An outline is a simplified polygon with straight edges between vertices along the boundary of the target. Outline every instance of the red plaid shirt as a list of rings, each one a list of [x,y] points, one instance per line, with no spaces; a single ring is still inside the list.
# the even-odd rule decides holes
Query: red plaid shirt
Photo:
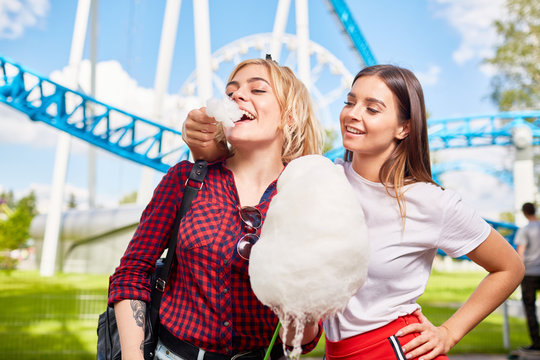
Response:
[[[208,351],[229,354],[268,346],[278,320],[271,310],[258,301],[249,285],[248,262],[237,255],[236,245],[242,234],[246,232],[238,211],[240,203],[232,172],[225,167],[223,161],[209,165],[207,176],[201,189],[181,223],[176,253],[160,309],[161,324],[177,337]],[[109,293],[109,306],[125,298],[150,302],[149,273],[153,272],[155,262],[162,253],[167,244],[168,238],[192,163],[183,161],[170,169],[154,191],[153,197],[143,213],[138,227],[118,267],[110,278]],[[276,192],[276,180],[270,184],[257,206],[264,218],[271,199]],[[318,341],[320,334],[313,342],[304,347],[305,352],[312,350]]]

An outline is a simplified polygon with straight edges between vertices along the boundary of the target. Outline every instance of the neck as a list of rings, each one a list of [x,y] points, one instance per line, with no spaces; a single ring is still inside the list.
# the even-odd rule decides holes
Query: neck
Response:
[[[366,156],[362,156],[358,154],[354,154],[352,162],[352,166],[355,172],[364,178],[370,181],[375,182],[380,182],[379,176],[380,170],[386,159],[379,158],[375,157]]]
[[[253,149],[248,151],[243,151],[238,148],[234,155],[226,161],[226,165],[233,172],[241,206],[252,206],[257,205],[264,192],[271,182],[277,179],[284,167],[281,158],[280,152],[272,151],[273,152]]]

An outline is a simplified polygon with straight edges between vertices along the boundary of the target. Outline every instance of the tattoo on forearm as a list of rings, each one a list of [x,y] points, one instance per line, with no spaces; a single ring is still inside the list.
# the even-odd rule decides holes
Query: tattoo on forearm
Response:
[[[130,305],[132,309],[133,313],[133,316],[137,325],[138,326],[144,329],[146,304],[145,302],[138,300],[130,300]]]

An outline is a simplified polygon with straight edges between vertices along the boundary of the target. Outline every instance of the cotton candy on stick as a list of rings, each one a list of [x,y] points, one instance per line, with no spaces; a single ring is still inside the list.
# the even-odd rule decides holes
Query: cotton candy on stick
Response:
[[[301,352],[300,343],[305,324],[330,316],[344,309],[350,299],[364,283],[367,275],[369,248],[364,214],[358,198],[346,177],[342,167],[334,165],[330,160],[322,156],[310,155],[293,160],[285,169],[277,181],[277,193],[271,201],[259,240],[252,248],[249,263],[249,272],[252,289],[260,301],[274,310],[285,328],[293,321],[296,326],[296,333],[291,358],[297,358]]]
[[[238,120],[244,115],[236,103],[228,97],[225,97],[221,99],[211,98],[207,102],[206,112],[208,116],[213,117],[219,122],[227,129],[234,127],[234,122]]]

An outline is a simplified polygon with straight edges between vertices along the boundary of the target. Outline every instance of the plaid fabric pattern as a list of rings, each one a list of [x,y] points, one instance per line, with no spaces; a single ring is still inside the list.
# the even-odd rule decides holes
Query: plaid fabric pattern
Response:
[[[175,259],[161,304],[160,313],[161,324],[177,337],[208,351],[231,354],[268,345],[278,321],[273,312],[258,301],[251,289],[248,274],[248,262],[237,255],[236,244],[245,230],[238,212],[240,204],[232,172],[225,167],[223,162],[217,162],[209,165],[208,172],[204,185],[181,223]],[[143,212],[139,225],[118,267],[110,278],[109,291],[109,306],[123,299],[150,301],[149,274],[153,272],[155,262],[164,250],[184,188],[192,163],[184,161],[171,168],[158,185],[150,202]],[[271,199],[276,192],[276,180],[267,189],[257,206],[264,218]],[[319,338],[305,347],[306,352],[313,349]]]

